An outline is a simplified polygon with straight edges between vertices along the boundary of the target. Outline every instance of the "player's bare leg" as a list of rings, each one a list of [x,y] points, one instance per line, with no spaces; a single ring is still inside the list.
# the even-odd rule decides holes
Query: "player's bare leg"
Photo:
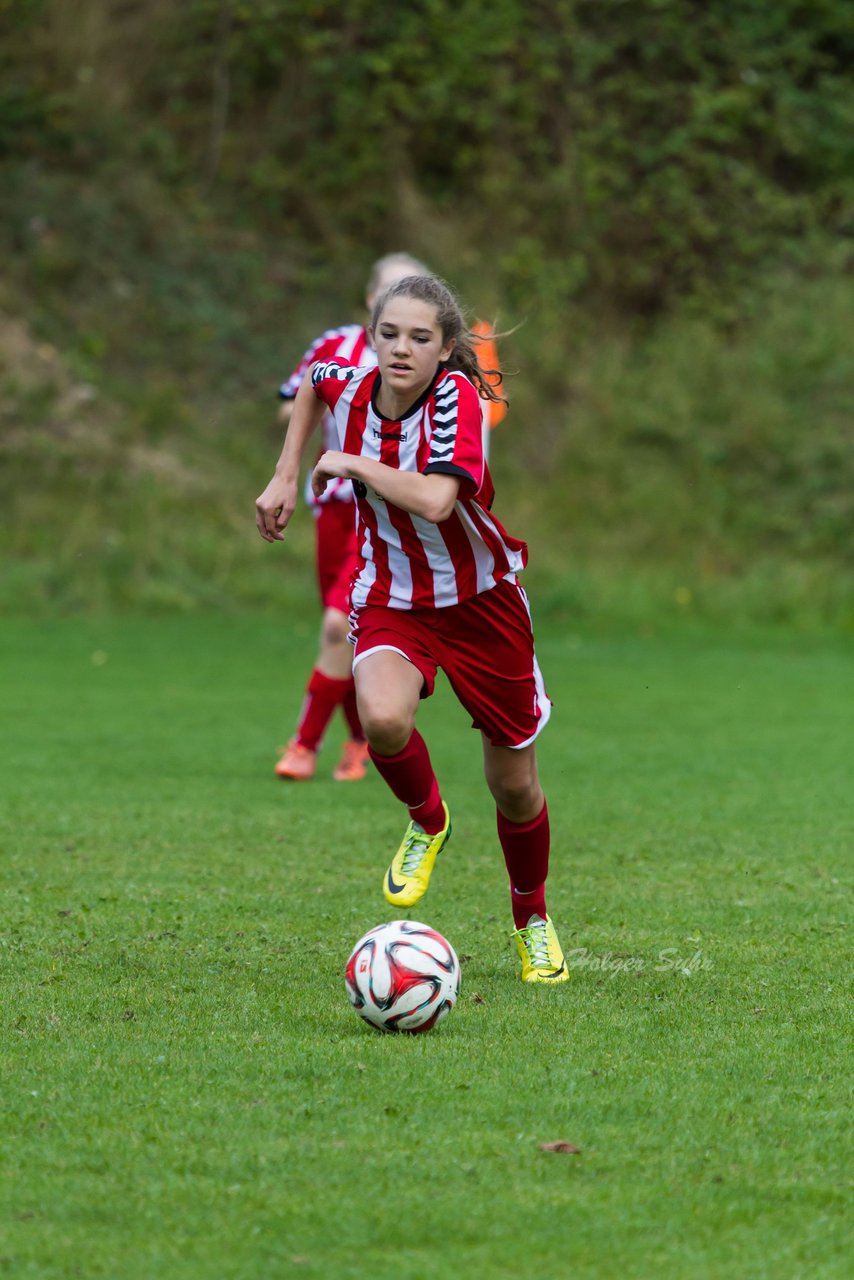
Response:
[[[485,778],[499,810],[511,823],[524,824],[533,821],[542,810],[545,798],[540,784],[534,743],[519,749],[494,745],[482,734]]]
[[[353,649],[347,638],[349,631],[348,615],[335,608],[327,607],[324,611],[321,624],[319,650],[315,667],[331,679],[341,680],[350,678],[352,674]]]
[[[415,727],[415,720],[420,701],[423,678],[420,671],[400,653],[391,649],[379,649],[368,654],[358,662],[354,672],[359,713],[372,753],[388,757],[398,754],[407,744]]]

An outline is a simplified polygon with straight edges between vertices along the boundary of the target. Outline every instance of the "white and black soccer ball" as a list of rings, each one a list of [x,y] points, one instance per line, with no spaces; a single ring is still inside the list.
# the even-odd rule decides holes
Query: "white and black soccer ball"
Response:
[[[382,1031],[420,1033],[435,1027],[452,1009],[457,999],[460,983],[460,965],[453,947],[439,932],[427,925],[409,920],[399,920],[377,926],[364,935],[356,944],[348,960],[345,973],[346,988],[352,1006],[365,1021]]]

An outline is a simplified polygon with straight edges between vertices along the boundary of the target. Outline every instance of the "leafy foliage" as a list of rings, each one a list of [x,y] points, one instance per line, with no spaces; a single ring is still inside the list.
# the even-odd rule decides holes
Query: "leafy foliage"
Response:
[[[851,189],[854,107],[844,76],[853,46],[843,0],[691,3],[687,0],[420,0],[394,9],[357,0],[342,9],[324,0],[147,0],[128,6],[98,0],[0,1],[0,244],[5,264],[0,319],[0,426],[10,563],[5,599],[51,603],[258,601],[269,588],[266,572],[245,573],[249,548],[223,550],[223,530],[239,529],[274,452],[274,387],[324,325],[358,315],[367,264],[377,253],[406,246],[455,282],[481,315],[518,329],[501,348],[513,409],[494,446],[503,516],[537,545],[534,561],[559,572],[568,598],[601,601],[602,571],[623,583],[638,565],[699,589],[771,564],[762,597],[780,593],[778,566],[795,558],[804,570],[787,596],[796,611],[813,590],[829,616],[850,616],[851,475]],[[33,515],[27,497],[34,469],[61,509],[74,511],[59,549]],[[34,376],[21,379],[22,359],[3,337],[23,316]],[[202,479],[202,515],[183,499],[188,474]],[[567,586],[566,551],[583,583]],[[55,351],[39,374],[40,349]]]
[[[854,49],[847,5],[840,0],[731,3],[653,0],[637,5],[615,0],[424,0],[394,9],[358,0],[342,8],[325,0],[202,0],[170,7],[157,0],[119,8],[88,0],[76,32],[58,0],[12,6],[21,28],[41,27],[39,68],[26,86],[18,64],[0,108],[0,145],[50,144],[73,122],[79,160],[90,163],[92,139],[121,132],[123,148],[155,164],[167,179],[240,193],[241,204],[328,256],[340,256],[354,241],[382,248],[399,227],[406,243],[429,239],[429,226],[410,225],[413,203],[479,237],[486,234],[499,276],[523,298],[557,271],[563,296],[603,296],[630,309],[654,309],[712,279],[730,284],[787,240],[821,227],[836,234],[850,225],[854,108],[845,73]],[[23,30],[18,50],[30,50]]]

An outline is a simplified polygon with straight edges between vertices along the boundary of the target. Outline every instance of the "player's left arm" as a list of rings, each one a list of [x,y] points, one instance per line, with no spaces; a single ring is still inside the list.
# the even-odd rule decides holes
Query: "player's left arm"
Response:
[[[327,451],[322,455],[313,472],[312,489],[317,496],[321,495],[330,479],[337,477],[359,481],[371,489],[386,501],[414,515],[436,524],[441,523],[451,515],[458,497],[461,480],[459,476],[436,473],[426,474],[400,471],[376,460],[352,455],[339,451]]]
[[[458,502],[480,496],[487,475],[483,442],[481,402],[473,383],[460,372],[454,372],[440,384],[433,424],[429,457],[422,471],[426,478],[456,479]]]

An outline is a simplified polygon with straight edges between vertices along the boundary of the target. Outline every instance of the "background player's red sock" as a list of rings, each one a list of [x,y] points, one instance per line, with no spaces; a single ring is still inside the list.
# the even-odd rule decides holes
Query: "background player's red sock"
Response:
[[[550,843],[550,831],[547,806],[545,802],[540,813],[532,822],[521,824],[513,823],[497,810],[497,828],[511,885],[511,903],[516,929],[525,927],[533,914],[546,918],[545,882],[548,874]]]
[[[318,750],[327,727],[337,707],[345,697],[352,682],[351,678],[343,679],[335,679],[327,676],[315,668],[308,683],[296,733],[296,740],[303,746],[314,751]]]
[[[399,754],[392,756],[381,756],[369,746],[369,755],[375,766],[394,794],[408,808],[411,819],[417,822],[430,834],[439,833],[446,823],[439,788],[432,766],[426,744],[418,731],[414,730],[407,744]]]
[[[349,687],[342,701],[342,707],[350,732],[351,739],[364,743],[365,736],[358,713],[354,679],[350,678]]]

